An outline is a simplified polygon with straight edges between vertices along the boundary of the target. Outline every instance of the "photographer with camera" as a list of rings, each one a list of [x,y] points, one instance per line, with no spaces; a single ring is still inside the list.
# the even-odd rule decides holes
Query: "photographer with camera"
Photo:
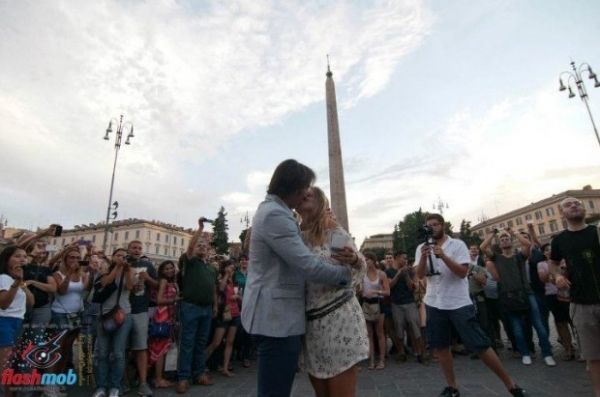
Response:
[[[426,219],[426,224],[423,228],[424,242],[417,247],[415,258],[417,258],[416,273],[419,278],[428,277],[425,299],[427,314],[427,336],[429,344],[438,358],[448,385],[439,396],[456,397],[460,396],[453,366],[453,358],[450,351],[452,329],[453,325],[466,347],[471,351],[477,353],[482,361],[499,377],[513,396],[526,396],[524,390],[517,386],[505,370],[497,355],[491,347],[491,342],[477,322],[475,310],[469,295],[467,275],[470,261],[470,256],[466,244],[445,234],[444,227],[444,218],[438,214],[429,214]]]

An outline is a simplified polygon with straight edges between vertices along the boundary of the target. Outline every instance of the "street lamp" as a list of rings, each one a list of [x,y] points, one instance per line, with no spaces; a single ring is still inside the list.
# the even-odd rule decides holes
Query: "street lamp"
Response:
[[[436,210],[443,216],[444,209],[448,209],[449,207],[448,203],[443,201],[438,195],[438,199],[436,203],[435,201],[433,204],[433,209]]]
[[[590,65],[586,63],[582,63],[577,67],[574,61],[570,62],[573,72],[567,70],[559,74],[559,91],[564,91],[568,89],[569,94],[568,97],[572,98],[576,96],[571,85],[572,80],[577,88],[579,96],[584,103],[588,112],[598,143],[600,144],[600,137],[590,109],[588,101],[589,101],[587,91],[582,78],[582,73],[587,71],[589,79],[594,81],[594,88],[600,87],[600,83],[598,80],[597,76],[593,71]],[[566,80],[567,84],[566,87],[562,78],[563,75],[567,75]]]
[[[103,243],[103,249],[106,254],[107,252],[109,223],[111,216],[114,220],[117,216],[117,209],[119,205],[117,201],[112,202],[113,189],[118,155],[122,140],[123,131],[128,128],[129,132],[125,142],[126,145],[130,145],[130,141],[134,136],[134,131],[133,124],[130,122],[123,123],[123,115],[120,115],[119,120],[113,119],[110,120],[106,133],[103,139],[109,141],[109,134],[113,132],[112,127],[118,123],[115,138],[115,155],[111,181],[106,220]]]

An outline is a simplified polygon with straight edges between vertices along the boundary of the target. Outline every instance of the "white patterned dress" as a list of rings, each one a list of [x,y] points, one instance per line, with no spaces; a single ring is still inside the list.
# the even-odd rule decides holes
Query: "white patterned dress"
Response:
[[[304,367],[310,375],[320,379],[331,378],[347,370],[359,362],[368,358],[369,352],[369,343],[365,319],[360,305],[355,295],[356,286],[361,282],[366,270],[366,265],[361,255],[360,259],[362,266],[358,270],[351,268],[352,274],[352,286],[342,288],[321,284],[307,283],[306,292],[306,303],[307,317],[304,356]],[[345,230],[339,227],[327,232],[325,245],[321,247],[312,247],[313,252],[335,264],[340,264],[332,259],[331,243],[333,234],[342,234],[346,237],[348,246],[354,247],[354,242]],[[319,313],[323,316],[315,319],[311,319],[311,314]]]

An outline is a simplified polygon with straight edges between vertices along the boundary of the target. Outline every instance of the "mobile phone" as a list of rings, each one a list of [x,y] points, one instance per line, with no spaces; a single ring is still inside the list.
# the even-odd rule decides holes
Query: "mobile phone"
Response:
[[[332,238],[331,249],[335,251],[339,251],[343,250],[347,243],[347,240],[345,236],[341,234],[333,234]]]
[[[63,227],[59,225],[58,224],[55,228],[54,237],[60,237],[62,235]]]

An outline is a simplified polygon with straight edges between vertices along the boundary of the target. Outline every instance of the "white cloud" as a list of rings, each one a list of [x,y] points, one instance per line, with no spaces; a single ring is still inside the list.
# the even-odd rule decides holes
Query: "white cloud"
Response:
[[[551,86],[524,97],[507,98],[479,113],[464,108],[453,116],[437,131],[423,138],[428,144],[429,152],[415,151],[401,162],[390,166],[375,162],[366,167],[367,174],[349,187],[350,223],[359,244],[366,235],[391,232],[395,223],[408,213],[417,210],[421,205],[425,211],[433,211],[432,207],[439,197],[450,205],[444,214],[457,228],[463,218],[475,224],[483,213],[488,217],[496,216],[568,189],[579,189],[588,184],[600,188],[600,169],[590,165],[597,164],[598,146],[582,105],[570,103]]]
[[[157,218],[171,223],[196,218],[197,212],[220,206],[221,197],[237,202],[241,208],[246,195],[229,195],[216,187],[189,182],[235,135],[281,121],[285,117],[323,99],[325,53],[332,54],[337,85],[346,89],[341,99],[353,103],[383,90],[401,57],[420,44],[432,20],[423,2],[411,0],[373,3],[244,1],[203,3],[165,0],[148,2],[81,2],[67,0],[48,2],[23,1],[0,4],[0,144],[11,149],[0,160],[2,193],[5,209],[13,221],[32,225],[57,220],[69,225],[103,218],[113,153],[112,145],[100,140],[109,118],[123,114],[135,124],[136,139],[120,153],[115,195],[122,204],[120,216]],[[250,191],[266,187],[263,174],[247,177]],[[352,70],[360,71],[357,78],[348,80]],[[44,208],[42,218],[32,208]],[[231,185],[229,192],[240,189]]]

